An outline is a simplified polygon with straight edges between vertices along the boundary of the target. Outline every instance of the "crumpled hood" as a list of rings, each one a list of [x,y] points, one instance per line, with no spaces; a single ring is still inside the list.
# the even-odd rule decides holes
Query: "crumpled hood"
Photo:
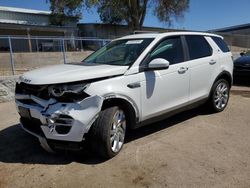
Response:
[[[92,79],[112,76],[121,75],[125,73],[128,68],[128,66],[124,66],[104,65],[105,64],[99,65],[91,65],[77,64],[79,65],[73,64],[65,64],[63,65],[57,65],[45,67],[30,71],[26,73],[22,76],[20,77],[20,81],[30,84],[36,85],[40,85],[53,84],[80,81]]]

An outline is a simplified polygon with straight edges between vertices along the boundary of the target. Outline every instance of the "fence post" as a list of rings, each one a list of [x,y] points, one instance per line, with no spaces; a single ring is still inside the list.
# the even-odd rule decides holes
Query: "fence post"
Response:
[[[82,41],[83,43],[82,39],[80,39],[81,49],[81,51],[85,51],[83,50],[83,46]]]
[[[39,52],[38,41],[37,36],[36,39],[36,51]]]
[[[250,47],[250,36],[246,37],[248,38],[247,50],[249,51]]]
[[[66,64],[66,60],[65,47],[65,42],[63,38],[62,41],[63,52],[64,64]]]
[[[230,36],[230,42],[231,48],[230,49],[232,52],[233,44],[233,40],[232,42],[233,38],[232,33]]]
[[[12,74],[15,75],[15,68],[13,56],[13,53],[11,41],[10,35],[8,38],[10,51],[10,61],[12,70]]]

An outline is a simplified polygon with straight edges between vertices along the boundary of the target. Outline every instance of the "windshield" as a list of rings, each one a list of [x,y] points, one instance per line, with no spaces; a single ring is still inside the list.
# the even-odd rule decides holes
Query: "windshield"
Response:
[[[139,56],[152,41],[154,39],[150,38],[147,38],[143,39],[129,39],[119,40],[113,41],[95,52],[89,56],[84,60],[83,59],[83,63],[105,64],[114,65],[130,65],[135,62],[135,61]]]

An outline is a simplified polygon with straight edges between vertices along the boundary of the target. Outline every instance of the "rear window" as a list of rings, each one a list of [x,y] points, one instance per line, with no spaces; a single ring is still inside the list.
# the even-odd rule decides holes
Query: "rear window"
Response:
[[[213,40],[223,52],[228,52],[231,50],[229,48],[223,39],[219,37],[211,37]]]
[[[190,60],[201,58],[205,57],[213,55],[212,54],[212,50],[210,46],[206,40],[203,36],[195,35],[189,35],[185,36],[187,43],[189,51]]]

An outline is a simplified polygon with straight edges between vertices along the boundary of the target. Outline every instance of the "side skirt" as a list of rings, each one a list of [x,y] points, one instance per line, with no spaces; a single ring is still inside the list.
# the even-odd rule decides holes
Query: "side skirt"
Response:
[[[168,112],[152,118],[145,120],[141,122],[139,122],[132,128],[134,129],[151,124],[157,122],[161,121],[184,111],[190,110],[197,107],[203,105],[201,104],[205,104],[208,99],[209,98],[205,98],[195,102],[196,103],[189,104],[185,106],[175,110]]]

